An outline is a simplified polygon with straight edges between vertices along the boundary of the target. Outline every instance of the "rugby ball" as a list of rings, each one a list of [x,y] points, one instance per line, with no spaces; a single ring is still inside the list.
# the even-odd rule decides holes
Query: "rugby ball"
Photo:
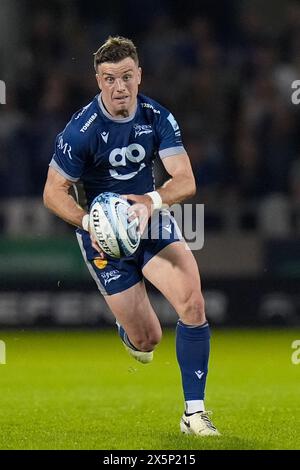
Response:
[[[97,196],[93,201],[90,208],[89,217],[89,223],[90,229],[100,248],[108,255],[114,258],[128,257],[135,253],[140,243],[140,233],[138,228],[139,222],[137,217],[131,221],[128,220],[128,210],[131,204],[117,194],[110,192],[104,192]]]

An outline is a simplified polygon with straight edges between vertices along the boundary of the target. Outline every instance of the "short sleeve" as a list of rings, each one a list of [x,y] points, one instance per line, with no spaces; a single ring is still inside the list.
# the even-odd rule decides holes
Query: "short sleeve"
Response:
[[[161,159],[170,156],[186,153],[185,149],[182,142],[181,132],[178,124],[176,120],[172,114],[168,112],[161,114],[159,121],[158,130],[159,140],[160,138],[159,147],[159,154]]]
[[[52,159],[49,165],[52,167],[69,180],[75,182],[79,180],[83,172],[85,166],[87,153],[85,147],[84,139],[78,133],[76,129],[72,128],[72,125],[69,123],[63,132],[58,135],[55,142],[55,151]]]

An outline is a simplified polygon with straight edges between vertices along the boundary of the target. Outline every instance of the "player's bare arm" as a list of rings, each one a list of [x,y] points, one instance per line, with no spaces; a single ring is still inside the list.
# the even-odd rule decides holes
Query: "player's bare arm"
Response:
[[[43,196],[45,205],[48,209],[67,222],[75,226],[82,227],[82,218],[86,213],[83,208],[79,206],[73,197],[69,193],[70,187],[72,186],[72,182],[67,179],[54,169],[50,167],[48,171],[48,174]]]
[[[163,163],[168,173],[171,177],[162,187],[157,190],[161,198],[163,204],[170,206],[175,203],[179,203],[193,196],[196,191],[195,181],[189,158],[187,154],[180,155],[172,156],[163,159]],[[143,231],[147,223],[148,218],[153,214],[154,207],[152,198],[148,195],[139,195],[129,194],[124,196],[130,200],[135,202],[129,211],[129,215],[134,216],[138,216],[140,221],[140,229]]]
[[[48,209],[67,222],[72,225],[82,228],[82,220],[86,212],[75,200],[69,193],[69,191],[73,183],[67,179],[54,169],[50,167],[48,173],[43,196],[44,204]],[[100,257],[104,257],[103,253],[96,242],[91,236],[93,246],[99,253]]]
[[[167,157],[162,160],[165,168],[171,177],[158,191],[162,199],[163,204],[170,206],[173,204],[182,202],[187,199],[195,195],[196,189],[195,179],[193,173],[189,158],[187,154],[180,155]]]

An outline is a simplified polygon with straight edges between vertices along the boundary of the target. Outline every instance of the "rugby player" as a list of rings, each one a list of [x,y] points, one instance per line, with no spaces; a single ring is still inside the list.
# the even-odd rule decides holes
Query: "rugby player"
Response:
[[[143,364],[152,361],[154,348],[160,341],[162,334],[160,323],[150,303],[145,287],[144,278],[148,279],[173,306],[179,317],[176,330],[176,353],[181,372],[185,406],[185,411],[179,424],[182,432],[199,436],[215,436],[219,434],[204,406],[204,396],[208,367],[210,335],[209,326],[206,319],[199,272],[194,256],[188,248],[174,220],[165,207],[181,202],[194,195],[196,190],[194,178],[189,159],[182,143],[180,129],[174,117],[167,109],[148,97],[138,93],[142,74],[136,48],[131,40],[121,37],[109,37],[93,56],[96,78],[100,91],[88,105],[75,113],[64,129],[57,137],[44,191],[44,205],[67,222],[77,227],[77,236],[83,257],[94,280],[116,319],[120,336],[128,352]],[[116,259],[105,256],[89,233],[88,210],[91,203],[96,196],[106,190],[123,195],[132,201],[131,214],[138,216],[144,228],[154,211],[164,212],[164,218],[158,220],[159,237],[143,238],[138,250],[132,257]],[[161,188],[155,188],[153,166],[155,158],[160,158],[170,178]],[[75,188],[76,197],[71,194],[71,187]]]

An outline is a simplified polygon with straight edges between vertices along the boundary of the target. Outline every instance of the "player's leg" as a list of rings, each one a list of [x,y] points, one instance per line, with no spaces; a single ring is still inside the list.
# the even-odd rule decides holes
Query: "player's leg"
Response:
[[[143,274],[167,299],[175,309],[180,319],[177,325],[176,334],[176,345],[178,361],[181,369],[184,392],[186,402],[187,412],[203,411],[204,407],[203,403],[209,355],[209,328],[205,318],[204,301],[201,291],[200,277],[196,262],[191,252],[187,250],[184,242],[175,242],[167,246],[149,261],[143,268]]]
[[[120,335],[129,352],[138,360],[145,363],[150,362],[153,356],[152,352],[154,348],[160,341],[162,333],[159,321],[150,303],[143,280],[128,289],[119,293],[105,296],[105,299],[116,319]]]
[[[133,357],[141,362],[146,363],[152,361],[154,347],[159,341],[161,337],[161,328],[157,317],[150,303],[142,278],[141,272],[133,260],[99,259],[98,254],[91,245],[91,241],[88,233],[78,229],[77,234],[78,242],[84,259],[92,277],[95,281],[116,319],[118,327],[119,334],[127,350]]]
[[[217,431],[205,413],[204,402],[205,389],[208,366],[210,343],[210,334],[209,327],[205,316],[204,301],[201,291],[201,282],[197,264],[191,252],[182,240],[168,245],[146,263],[143,269],[143,274],[169,301],[175,309],[180,319],[177,324],[176,335],[176,349],[178,362],[181,370],[183,388],[186,406],[186,413],[182,419],[181,428],[182,432],[191,432],[201,435],[218,435]]]

